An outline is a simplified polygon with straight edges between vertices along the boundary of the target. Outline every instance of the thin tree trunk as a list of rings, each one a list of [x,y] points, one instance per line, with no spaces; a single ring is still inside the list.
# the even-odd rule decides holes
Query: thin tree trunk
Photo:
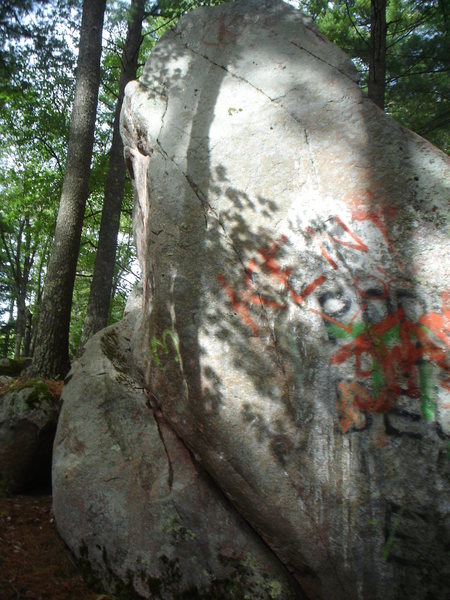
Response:
[[[32,335],[32,328],[33,316],[30,310],[27,307],[26,311],[25,328],[25,332],[23,346],[23,356],[28,357],[30,356],[31,343]]]
[[[16,283],[17,305],[17,309],[18,313],[17,318],[16,336],[15,345],[15,358],[18,359],[22,353],[26,353],[25,349],[26,343],[29,310],[26,305],[27,293],[31,270],[34,260],[36,248],[32,249],[32,238],[30,226],[30,219],[27,214],[23,221],[22,233],[24,236],[24,243],[18,243],[18,248],[16,256],[16,267],[17,279]],[[21,269],[21,255],[23,255],[23,266]]]
[[[84,0],[79,51],[75,94],[69,139],[67,161],[56,226],[54,243],[49,263],[44,289],[43,299],[39,317],[35,351],[30,373],[48,377],[64,377],[70,367],[69,352],[69,331],[72,300],[85,206],[88,194],[89,174],[93,148],[95,123],[100,79],[100,64],[103,22],[106,0]]]
[[[17,313],[16,328],[15,345],[14,358],[17,359],[20,357],[22,344],[24,338],[26,326],[26,311],[25,298],[20,294],[18,294],[17,301]]]
[[[383,110],[385,105],[385,87],[386,65],[386,37],[387,33],[386,16],[386,8],[387,0],[371,0],[371,26],[370,33],[371,37],[368,88],[368,97]]]
[[[113,134],[105,192],[97,252],[87,311],[80,343],[81,348],[94,333],[107,326],[110,305],[118,236],[126,170],[123,154],[123,145],[120,133],[120,117],[125,87],[128,82],[136,78],[139,51],[142,40],[142,24],[145,14],[145,0],[131,0],[129,26],[123,51],[119,93],[115,111]]]
[[[8,357],[11,334],[11,331],[14,327],[14,319],[13,314],[14,310],[15,300],[11,298],[9,309],[9,316],[8,321],[6,326],[5,339],[3,353],[3,357],[6,358]]]
[[[35,296],[34,313],[32,321],[32,332],[30,348],[30,352],[29,356],[33,357],[37,334],[37,328],[39,320],[39,313],[42,300],[43,290],[42,279],[43,275],[44,267],[47,263],[47,249],[48,243],[46,240],[43,251],[40,258],[38,270],[38,274],[36,286],[35,291]]]

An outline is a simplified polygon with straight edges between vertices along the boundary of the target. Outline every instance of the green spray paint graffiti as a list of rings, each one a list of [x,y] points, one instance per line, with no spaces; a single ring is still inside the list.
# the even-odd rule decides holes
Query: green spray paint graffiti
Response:
[[[165,372],[167,365],[163,366],[161,360],[160,353],[167,358],[169,355],[169,347],[168,343],[170,342],[175,354],[173,361],[180,364],[181,360],[178,341],[175,333],[168,328],[165,328],[162,333],[161,338],[153,337],[151,343],[153,356],[154,356],[156,366]]]
[[[435,415],[435,402],[433,396],[433,363],[443,372],[448,373],[445,349],[431,339],[432,331],[429,326],[427,315],[421,318],[418,323],[408,320],[402,308],[387,316],[379,322],[370,324],[362,323],[341,324],[336,321],[328,324],[329,332],[335,339],[352,339],[334,353],[331,360],[332,364],[338,365],[350,360],[355,360],[355,373],[358,378],[371,382],[370,393],[366,388],[355,382],[350,385],[346,383],[340,384],[340,425],[344,432],[356,423],[359,411],[366,412],[387,412],[394,406],[397,398],[402,395],[420,399],[421,412],[424,420],[432,420]],[[448,387],[448,379],[441,382],[442,387]],[[400,383],[403,378],[406,388]]]
[[[396,535],[397,530],[399,526],[403,513],[405,509],[404,503],[400,508],[399,512],[397,513],[393,522],[392,528],[383,550],[382,556],[384,561],[387,561]]]

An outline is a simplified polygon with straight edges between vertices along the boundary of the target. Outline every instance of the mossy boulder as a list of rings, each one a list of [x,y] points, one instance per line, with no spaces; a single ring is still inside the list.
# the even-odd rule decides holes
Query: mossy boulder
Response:
[[[11,358],[2,358],[0,361],[0,376],[7,376],[14,377],[19,375],[30,363],[32,359],[26,358],[13,359]]]
[[[2,489],[4,493],[17,493],[38,485],[50,483],[51,463],[52,448],[60,406],[59,400],[55,398],[46,384],[42,379],[13,381],[0,396],[0,479],[2,483]]]

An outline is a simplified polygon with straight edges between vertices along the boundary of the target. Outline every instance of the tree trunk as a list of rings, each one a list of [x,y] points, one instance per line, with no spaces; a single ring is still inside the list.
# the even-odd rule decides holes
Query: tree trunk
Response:
[[[371,0],[371,21],[370,34],[371,38],[370,49],[370,57],[368,87],[368,97],[384,111],[385,97],[386,54],[386,36],[387,32],[386,19],[386,8],[387,0]]]
[[[120,116],[125,86],[130,81],[136,78],[139,51],[142,40],[142,23],[145,13],[145,0],[131,0],[129,26],[126,40],[123,51],[121,75],[119,86],[119,94],[116,106],[112,141],[101,222],[98,245],[87,311],[80,346],[82,347],[92,335],[107,325],[110,305],[118,236],[126,170],[123,154],[123,146],[120,134]]]
[[[11,299],[9,307],[9,316],[7,324],[5,328],[5,338],[3,352],[3,358],[7,358],[9,353],[9,348],[11,335],[11,331],[14,327],[14,319],[13,315],[15,303],[15,299]]]
[[[34,314],[32,320],[32,331],[29,356],[33,357],[37,334],[37,327],[39,320],[39,313],[42,302],[43,289],[42,280],[44,268],[47,263],[47,241],[46,241],[40,257],[39,264],[37,271],[38,275],[36,284],[35,293]]]
[[[17,311],[16,328],[15,345],[14,358],[17,359],[20,357],[22,344],[24,338],[26,326],[26,310],[25,297],[20,294],[17,294]]]
[[[56,226],[54,243],[49,263],[39,317],[35,351],[30,372],[35,375],[50,377],[64,377],[70,367],[69,354],[69,330],[72,299],[85,207],[88,194],[89,174],[93,148],[95,123],[100,77],[100,64],[103,22],[106,0],[84,0],[77,71],[75,94],[69,139],[67,161]]]
[[[27,307],[26,311],[25,332],[23,346],[23,356],[27,357],[31,357],[31,349],[32,331],[33,315]]]

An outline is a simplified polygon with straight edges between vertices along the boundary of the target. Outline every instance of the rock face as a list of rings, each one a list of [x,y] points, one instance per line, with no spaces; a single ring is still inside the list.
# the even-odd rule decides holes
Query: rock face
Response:
[[[295,576],[308,598],[376,599],[448,597],[450,576],[447,554],[450,538],[448,439],[450,432],[448,358],[450,304],[447,227],[449,162],[441,152],[388,117],[360,93],[351,60],[321,36],[309,21],[281,1],[241,1],[211,9],[201,8],[183,18],[176,30],[165,35],[151,56],[139,81],[128,85],[121,120],[127,160],[136,189],[135,229],[144,278],[144,307],[132,342],[136,363],[154,407],[196,456],[233,504]]]
[[[42,380],[31,380],[15,384],[12,379],[5,394],[0,395],[0,484],[1,490],[10,493],[17,493],[36,486],[49,484],[51,464],[52,449],[59,412],[60,405]]]
[[[450,542],[449,463],[450,408],[448,362],[450,303],[447,225],[449,162],[442,153],[389,118],[361,95],[350,59],[323,38],[309,21],[280,1],[247,0],[193,11],[159,42],[139,81],[128,85],[121,119],[126,158],[136,189],[135,232],[143,274],[143,298],[135,298],[124,321],[94,336],[68,376],[55,446],[53,473],[54,512],[60,533],[71,548],[121,598],[127,593],[148,598],[297,598],[345,600],[443,599],[449,596],[450,572],[447,555]]]
[[[60,534],[86,567],[90,568],[117,597],[122,598],[244,598],[302,598],[296,583],[269,549],[237,513],[166,422],[160,412],[152,410],[149,397],[132,378],[130,342],[135,314],[130,313],[121,323],[105,329],[88,342],[83,355],[73,366],[63,393],[63,407],[55,443],[53,474],[54,513]]]

